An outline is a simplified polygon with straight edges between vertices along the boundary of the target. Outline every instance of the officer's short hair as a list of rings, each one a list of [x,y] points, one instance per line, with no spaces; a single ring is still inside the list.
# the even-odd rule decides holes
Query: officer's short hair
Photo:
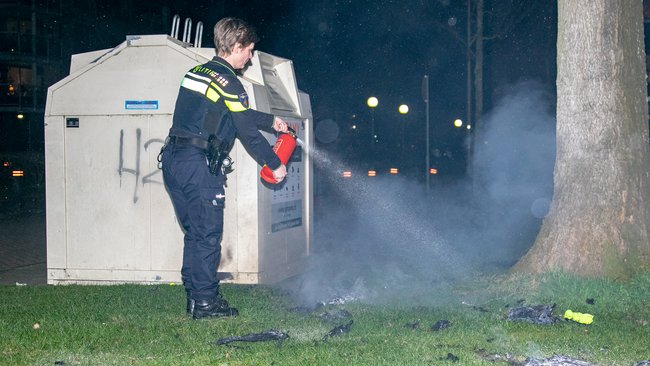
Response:
[[[229,17],[219,20],[214,27],[214,38],[215,48],[217,55],[223,55],[227,56],[231,54],[234,46],[238,43],[245,47],[252,43],[256,43],[259,39],[254,28],[244,21],[237,18]]]

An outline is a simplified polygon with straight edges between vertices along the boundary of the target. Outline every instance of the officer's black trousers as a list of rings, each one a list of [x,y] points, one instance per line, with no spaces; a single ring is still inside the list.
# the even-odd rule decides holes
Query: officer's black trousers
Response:
[[[167,145],[163,153],[162,162],[163,177],[166,187],[169,193],[179,221],[185,233],[184,240],[183,263],[181,273],[184,285],[190,296],[196,300],[208,300],[217,295],[219,283],[217,277],[217,269],[221,256],[221,247],[220,243],[223,231],[224,181],[223,176],[217,176],[210,174],[205,153],[196,147],[185,145]]]

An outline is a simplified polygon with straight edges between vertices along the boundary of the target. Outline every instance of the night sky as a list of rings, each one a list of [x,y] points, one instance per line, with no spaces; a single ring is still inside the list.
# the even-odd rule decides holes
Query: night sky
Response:
[[[428,74],[430,78],[430,114],[432,150],[448,151],[451,161],[441,162],[457,173],[462,172],[465,134],[452,126],[452,121],[457,118],[466,119],[466,42],[467,2],[462,0],[392,1],[348,0],[318,1],[234,1],[227,7],[220,1],[204,2],[198,8],[182,9],[170,3],[170,12],[205,22],[203,46],[211,46],[210,33],[212,25],[223,16],[240,16],[256,27],[261,37],[256,49],[293,60],[299,88],[310,94],[316,127],[323,120],[334,120],[340,128],[339,138],[333,142],[321,143],[320,147],[338,152],[342,158],[381,166],[401,163],[406,170],[420,168],[424,160],[425,106],[421,93],[423,75]],[[485,2],[485,111],[518,82],[536,80],[553,92],[555,78],[556,2],[504,0],[491,2]],[[375,96],[380,100],[374,116],[379,142],[376,146],[370,146],[370,111],[366,104],[368,96]],[[398,113],[397,108],[402,102],[409,105],[410,113],[405,116]]]
[[[432,163],[445,167],[447,172],[463,175],[466,133],[451,126],[455,118],[466,119],[467,0],[355,0],[271,1],[261,0],[201,1],[153,0],[145,2],[119,1],[65,1],[61,4],[75,4],[63,10],[61,45],[64,55],[59,80],[68,74],[69,55],[114,47],[123,42],[127,35],[148,34],[169,34],[174,13],[181,16],[181,34],[185,18],[204,23],[202,47],[212,47],[212,27],[218,19],[227,16],[241,17],[256,27],[261,39],[255,49],[293,60],[299,88],[310,95],[316,129],[321,122],[335,123],[340,131],[336,139],[318,140],[319,148],[340,154],[340,159],[378,168],[399,163],[404,172],[421,168],[425,162],[425,106],[421,92],[423,75],[430,75],[431,152],[441,159]],[[485,0],[484,80],[486,113],[519,82],[534,80],[554,94],[555,75],[556,1],[512,0]],[[379,98],[379,105],[373,112],[379,143],[372,144],[370,130],[371,112],[365,102],[370,95]],[[400,115],[396,109],[401,102],[410,106],[409,115]],[[472,121],[476,131],[481,128],[480,121]],[[472,34],[477,23],[472,19]]]

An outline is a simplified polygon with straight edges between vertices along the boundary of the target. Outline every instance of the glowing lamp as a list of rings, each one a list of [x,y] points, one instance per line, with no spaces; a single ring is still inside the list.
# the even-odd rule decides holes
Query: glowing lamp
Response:
[[[378,99],[375,97],[370,97],[367,99],[367,103],[368,107],[373,108],[377,107],[378,105]]]

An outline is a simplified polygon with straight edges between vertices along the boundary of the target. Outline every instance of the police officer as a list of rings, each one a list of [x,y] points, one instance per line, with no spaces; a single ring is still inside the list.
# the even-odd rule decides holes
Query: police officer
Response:
[[[220,296],[217,269],[221,256],[221,241],[223,229],[224,187],[229,159],[227,155],[236,135],[249,153],[259,164],[270,167],[277,182],[282,181],[286,175],[286,169],[259,130],[272,128],[276,131],[287,132],[287,123],[280,118],[250,109],[248,96],[234,70],[242,69],[252,57],[255,44],[258,40],[255,30],[242,20],[235,18],[223,18],[214,26],[214,41],[217,56],[207,63],[195,67],[188,71],[183,78],[177,99],[171,128],[162,155],[163,178],[176,212],[185,234],[181,275],[187,294],[187,312],[195,319],[218,316],[234,316],[239,312]]]

